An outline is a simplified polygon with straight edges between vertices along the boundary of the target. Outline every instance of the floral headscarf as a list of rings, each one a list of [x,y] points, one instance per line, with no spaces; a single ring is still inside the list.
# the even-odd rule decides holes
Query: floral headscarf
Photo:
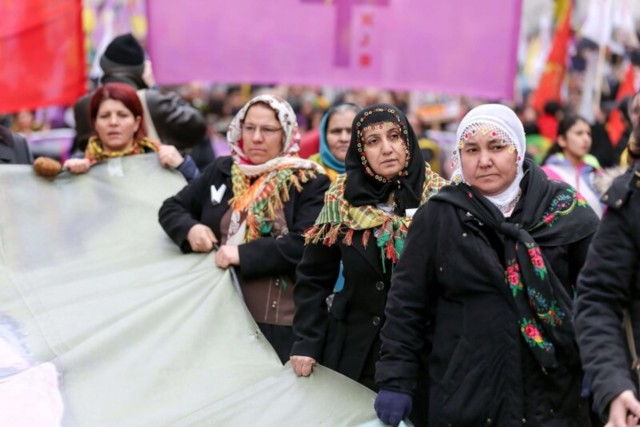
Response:
[[[227,138],[235,164],[239,166],[245,175],[253,177],[282,166],[307,169],[313,169],[324,173],[322,167],[313,162],[297,157],[300,146],[300,136],[296,116],[290,104],[285,100],[279,97],[271,95],[260,95],[247,102],[232,120],[227,133]],[[273,109],[284,131],[283,147],[279,156],[260,165],[255,165],[251,163],[244,152],[243,147],[241,126],[249,109],[257,103],[263,103]]]
[[[278,212],[283,209],[285,202],[289,200],[289,191],[292,185],[298,191],[302,191],[302,184],[316,177],[316,173],[324,173],[324,169],[317,163],[298,157],[300,138],[296,117],[289,103],[278,97],[270,95],[260,95],[248,101],[232,120],[227,135],[234,162],[231,171],[233,197],[229,203],[233,210],[228,236],[228,243],[241,244],[269,235]],[[266,104],[274,110],[284,132],[283,147],[278,156],[260,165],[252,164],[244,153],[241,135],[241,126],[249,108],[258,103]]]

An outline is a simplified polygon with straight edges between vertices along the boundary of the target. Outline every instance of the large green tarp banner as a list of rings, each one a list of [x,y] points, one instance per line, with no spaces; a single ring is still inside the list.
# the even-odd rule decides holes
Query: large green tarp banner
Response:
[[[232,284],[228,272],[216,268],[211,254],[182,255],[157,223],[157,212],[163,200],[176,192],[186,183],[180,174],[160,168],[155,154],[116,159],[94,166],[87,175],[73,176],[65,172],[52,182],[36,176],[29,166],[0,166],[0,426],[121,426],[142,427],[165,426],[335,426],[380,425],[373,410],[374,393],[354,382],[326,368],[318,367],[310,378],[297,378],[288,364],[283,367],[249,315]]]

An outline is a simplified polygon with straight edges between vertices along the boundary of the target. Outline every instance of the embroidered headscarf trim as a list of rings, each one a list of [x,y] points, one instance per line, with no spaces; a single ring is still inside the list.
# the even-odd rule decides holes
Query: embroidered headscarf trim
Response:
[[[493,196],[484,196],[489,200],[506,216],[510,215],[519,196],[520,190],[520,185],[523,175],[523,164],[526,152],[526,139],[523,125],[515,113],[509,108],[500,104],[484,104],[473,109],[466,114],[457,129],[456,138],[457,143],[452,158],[452,173],[451,178],[452,182],[458,184],[466,181],[463,172],[461,162],[461,151],[466,142],[478,135],[490,135],[495,138],[502,140],[503,144],[508,145],[510,152],[517,152],[516,160],[517,168],[515,178],[504,192]]]
[[[134,141],[130,146],[123,150],[106,152],[102,143],[98,137],[92,136],[89,140],[85,152],[85,156],[92,164],[104,160],[112,158],[145,153],[145,148],[154,151],[154,152],[158,150],[158,143],[150,139],[145,137]]]
[[[392,192],[396,203],[395,213],[403,216],[406,210],[419,207],[425,179],[424,169],[425,162],[414,132],[403,113],[391,104],[376,104],[365,108],[357,114],[352,125],[352,135],[345,162],[347,179],[344,185],[344,196],[350,205],[357,206],[375,205],[381,203],[387,203]],[[366,158],[364,144],[364,128],[386,122],[390,122],[399,127],[407,154],[405,166],[394,179],[388,179],[374,172]]]

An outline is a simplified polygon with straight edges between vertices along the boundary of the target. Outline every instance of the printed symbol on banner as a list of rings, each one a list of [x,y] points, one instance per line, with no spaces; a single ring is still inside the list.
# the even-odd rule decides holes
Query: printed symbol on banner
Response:
[[[371,64],[371,59],[370,55],[366,54],[361,54],[359,57],[359,64],[363,67],[369,67]]]
[[[350,26],[353,7],[362,5],[369,6],[388,6],[391,0],[299,0],[303,3],[328,4],[327,5],[336,7],[336,14],[334,38],[334,65],[337,67],[349,67],[350,63],[350,49],[352,28]],[[373,17],[371,13],[363,15],[369,18],[363,18],[362,24],[373,25]]]

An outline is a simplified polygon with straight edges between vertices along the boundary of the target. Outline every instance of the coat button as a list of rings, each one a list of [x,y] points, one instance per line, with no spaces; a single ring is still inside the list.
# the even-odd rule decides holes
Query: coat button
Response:
[[[271,306],[274,310],[277,306],[277,301],[273,301]]]
[[[384,290],[385,286],[384,282],[380,281],[378,281],[375,286],[378,291],[380,291]]]
[[[609,199],[609,195],[607,194],[606,193],[603,197],[603,200],[606,201]]]
[[[621,199],[619,199],[615,202],[615,206],[618,207],[622,206],[623,202]]]
[[[527,421],[526,418],[522,418],[521,422],[523,423],[521,424],[526,424]]]
[[[486,423],[488,425],[490,425],[492,423],[492,419],[491,418],[487,418]]]
[[[378,326],[380,324],[381,320],[382,319],[378,316],[374,316],[372,319],[372,323],[374,326]]]

